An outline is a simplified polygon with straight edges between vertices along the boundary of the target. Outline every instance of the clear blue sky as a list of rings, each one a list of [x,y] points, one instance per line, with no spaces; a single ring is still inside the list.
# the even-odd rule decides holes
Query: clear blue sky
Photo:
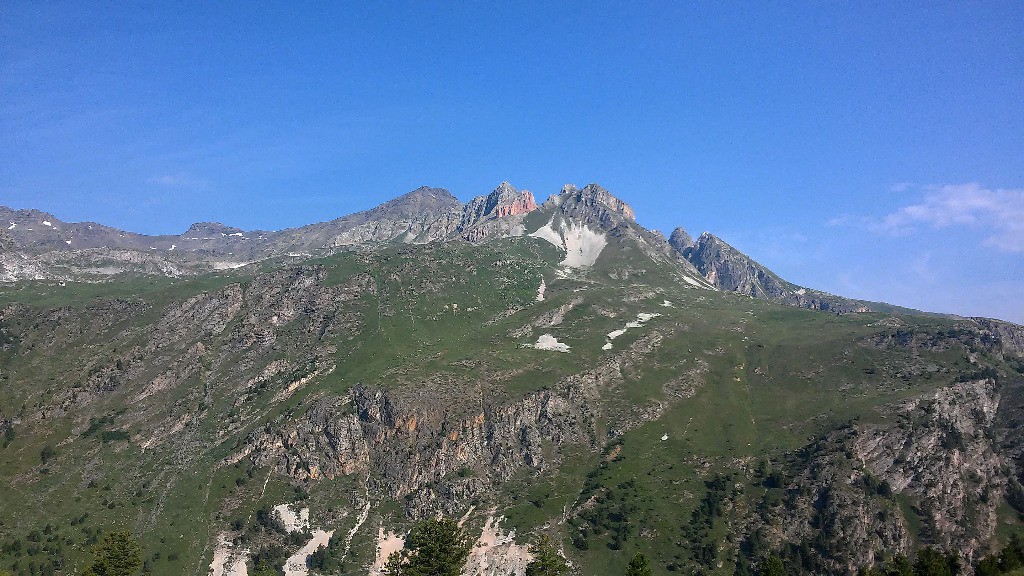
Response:
[[[0,204],[40,208],[68,221],[92,220],[147,233],[181,233],[192,221],[215,220],[246,228],[276,229],[329,219],[374,205],[423,184],[446,187],[465,201],[507,180],[543,199],[566,183],[600,183],[633,205],[642,224],[668,231],[678,225],[719,235],[793,281],[837,293],[932,310],[1024,319],[1024,2],[960,2],[510,3],[499,7],[490,2],[314,3],[67,3],[6,0],[0,4]]]

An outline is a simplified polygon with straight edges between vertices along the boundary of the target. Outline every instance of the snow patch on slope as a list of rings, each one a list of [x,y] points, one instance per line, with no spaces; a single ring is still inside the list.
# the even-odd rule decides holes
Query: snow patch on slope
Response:
[[[565,266],[574,267],[593,266],[603,249],[607,244],[607,238],[603,233],[597,232],[584,225],[574,225],[563,231],[565,239],[566,255],[561,264]]]
[[[571,350],[569,345],[559,342],[552,334],[544,334],[539,337],[537,341],[533,346],[535,349],[557,351],[567,353]]]
[[[627,322],[624,328],[615,330],[606,334],[608,340],[602,348],[602,350],[611,350],[613,346],[611,341],[626,333],[628,329],[634,329],[643,327],[645,323],[654,318],[662,315],[658,313],[637,313],[637,320]]]
[[[567,226],[564,222],[560,223],[557,232],[553,226],[553,222],[549,222],[529,236],[542,239],[563,250],[566,254],[560,265],[572,268],[590,266],[594,264],[607,243],[607,238],[603,233],[593,230],[586,225],[572,224]]]
[[[530,234],[530,236],[545,240],[557,247],[563,250],[566,250],[561,235],[552,228],[552,223],[549,222],[536,231]]]

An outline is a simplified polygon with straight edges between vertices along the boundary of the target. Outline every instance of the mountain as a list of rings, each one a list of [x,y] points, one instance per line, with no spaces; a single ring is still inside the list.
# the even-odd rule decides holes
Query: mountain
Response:
[[[876,311],[898,311],[894,306],[851,299],[792,284],[714,235],[705,232],[695,241],[681,228],[676,228],[670,238],[670,244],[699,270],[701,274],[718,288],[744,294],[752,297],[804,308],[842,313]],[[901,312],[914,312],[902,308]]]
[[[60,248],[73,226],[27,210],[2,241],[5,283],[0,285],[0,466],[0,566],[22,575],[81,571],[104,532],[129,529],[141,539],[148,574],[250,574],[256,557],[293,573],[376,574],[414,520],[440,514],[461,520],[476,542],[465,574],[523,575],[533,537],[550,534],[579,574],[618,575],[637,551],[646,554],[655,573],[752,574],[777,555],[792,574],[849,574],[898,553],[912,557],[927,545],[947,549],[967,567],[998,549],[1010,534],[1023,530],[1024,496],[1024,329],[996,320],[911,313],[795,287],[708,233],[693,241],[680,229],[667,238],[638,224],[631,208],[599,185],[568,186],[538,205],[532,194],[505,183],[463,205],[443,189],[423,188],[364,212],[287,231],[251,232],[203,222],[156,248],[157,237],[104,232],[114,244]],[[36,280],[8,267],[11,262],[38,271]]]

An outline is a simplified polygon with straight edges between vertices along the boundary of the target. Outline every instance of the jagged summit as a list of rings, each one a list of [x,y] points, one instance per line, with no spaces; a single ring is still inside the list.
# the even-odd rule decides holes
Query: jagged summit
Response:
[[[693,239],[681,226],[674,229],[669,238],[669,243],[673,248],[682,253],[688,248],[693,245]]]
[[[487,218],[500,218],[508,216],[514,216],[528,213],[536,209],[537,205],[532,193],[526,190],[519,191],[509,183],[505,181],[489,194],[484,196],[477,196],[466,205],[463,222],[468,225]]]
[[[545,206],[559,206],[562,213],[569,217],[583,221],[589,221],[602,222],[606,224],[621,217],[634,222],[637,218],[630,205],[615,197],[609,192],[596,183],[591,183],[582,189],[577,188],[571,184],[565,184],[560,194],[549,199]]]

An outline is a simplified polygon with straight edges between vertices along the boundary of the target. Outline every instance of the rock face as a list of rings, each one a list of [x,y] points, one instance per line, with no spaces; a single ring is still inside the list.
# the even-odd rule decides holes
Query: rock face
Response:
[[[898,504],[891,498],[890,490],[853,458],[850,447],[859,438],[856,428],[845,428],[823,436],[802,450],[796,463],[797,471],[792,481],[784,487],[790,496],[786,503],[762,501],[760,508],[773,512],[761,515],[767,522],[755,520],[748,533],[761,533],[781,546],[788,544],[811,551],[804,561],[804,568],[816,574],[856,573],[859,568],[873,564],[875,551],[885,550],[887,554],[910,554],[912,541]]]
[[[693,239],[682,227],[678,227],[673,230],[668,241],[671,246],[681,254],[685,254],[686,250],[693,246]]]
[[[894,491],[913,497],[917,504],[916,512],[923,522],[923,539],[940,547],[959,550],[965,557],[974,560],[985,553],[996,528],[998,498],[991,497],[1004,492],[1008,481],[1005,471],[1009,463],[994,451],[990,437],[1000,402],[1000,395],[993,380],[985,379],[960,383],[909,402],[896,413],[897,427],[864,426],[854,445],[855,452],[873,474],[885,480]]]
[[[518,191],[507,182],[503,182],[500,186],[486,196],[479,196],[470,201],[464,208],[458,230],[459,237],[471,242],[478,242],[497,236],[517,236],[522,234],[524,230],[522,224],[523,216],[537,209],[537,205],[532,194],[526,190]]]
[[[564,186],[561,193],[556,197],[563,210],[567,215],[605,222],[611,221],[613,216],[623,218],[628,221],[635,221],[635,215],[633,209],[623,201],[614,196],[607,190],[597,184],[590,184],[582,189],[578,189],[573,185],[569,184]]]

